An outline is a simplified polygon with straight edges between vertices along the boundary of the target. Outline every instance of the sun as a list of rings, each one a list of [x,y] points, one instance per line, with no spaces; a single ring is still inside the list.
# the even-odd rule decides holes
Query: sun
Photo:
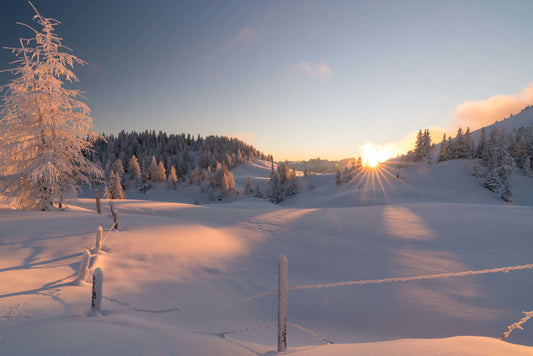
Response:
[[[376,167],[378,164],[387,160],[394,156],[394,153],[392,147],[386,146],[375,145],[371,143],[366,143],[362,148],[362,155],[363,165],[371,167]]]

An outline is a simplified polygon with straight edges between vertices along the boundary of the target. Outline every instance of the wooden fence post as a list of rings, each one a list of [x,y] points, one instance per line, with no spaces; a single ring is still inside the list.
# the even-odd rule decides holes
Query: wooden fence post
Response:
[[[98,268],[94,271],[93,276],[92,296],[91,303],[91,312],[94,314],[101,314],[101,306],[103,291],[103,272],[101,268]]]
[[[110,202],[110,207],[112,215],[114,219],[114,229],[118,230],[118,219],[119,217],[118,210],[115,210],[113,205],[111,201]]]
[[[97,188],[95,193],[96,197],[96,203],[97,213],[100,214],[101,214],[101,210],[100,199],[99,191]]]
[[[285,352],[287,349],[287,307],[288,285],[288,271],[287,267],[288,263],[287,259],[285,255],[281,255],[279,258],[278,291],[278,352]]]
[[[88,250],[84,250],[82,254],[81,264],[80,265],[78,277],[76,282],[80,285],[82,281],[85,281],[87,275],[89,262],[90,258],[90,253]]]
[[[97,254],[100,252],[102,243],[103,231],[102,227],[100,226],[98,226],[96,236],[95,253]]]

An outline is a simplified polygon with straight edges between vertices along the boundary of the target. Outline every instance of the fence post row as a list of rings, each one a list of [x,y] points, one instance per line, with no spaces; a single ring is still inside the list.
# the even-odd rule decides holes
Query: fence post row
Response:
[[[278,352],[285,352],[287,349],[287,307],[288,285],[288,278],[287,267],[288,263],[287,259],[285,255],[281,255],[279,258],[278,291]]]
[[[90,253],[88,250],[84,250],[82,254],[82,257],[77,282],[80,283],[85,280],[88,272],[88,268],[90,257]]]
[[[99,191],[97,188],[95,192],[96,198],[96,203],[97,213],[100,214],[101,214],[101,210],[100,199]]]
[[[114,219],[114,229],[118,230],[118,219],[119,217],[118,210],[115,210],[113,205],[111,201],[110,200],[110,205],[111,213]]]
[[[97,232],[96,234],[95,253],[97,254],[100,252],[102,244],[103,230],[101,226],[98,226]]]
[[[97,268],[94,272],[93,277],[92,295],[91,302],[91,311],[96,314],[100,314],[101,310],[101,306],[103,293],[103,272],[101,268]]]

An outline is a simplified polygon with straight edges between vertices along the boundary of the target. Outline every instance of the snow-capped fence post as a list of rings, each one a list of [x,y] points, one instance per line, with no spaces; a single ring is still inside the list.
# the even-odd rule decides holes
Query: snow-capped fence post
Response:
[[[285,352],[287,349],[287,306],[288,284],[288,278],[287,267],[288,263],[287,259],[285,255],[281,255],[279,258],[278,293],[278,352]]]
[[[96,235],[95,252],[97,254],[100,252],[102,243],[103,231],[102,227],[100,226],[99,225],[97,231]]]
[[[111,213],[114,219],[114,229],[118,230],[118,219],[119,215],[118,214],[118,210],[115,210],[113,205],[111,201],[110,204]]]
[[[82,257],[80,265],[79,272],[76,282],[77,284],[81,284],[82,281],[85,281],[87,275],[89,262],[90,258],[90,253],[88,250],[84,250],[82,254]]]
[[[101,210],[100,199],[99,191],[97,188],[95,192],[96,198],[96,203],[97,213],[100,214],[101,214]]]
[[[91,313],[96,314],[100,314],[101,310],[101,305],[103,293],[103,272],[101,268],[98,268],[94,271],[93,276],[92,297],[91,300]]]

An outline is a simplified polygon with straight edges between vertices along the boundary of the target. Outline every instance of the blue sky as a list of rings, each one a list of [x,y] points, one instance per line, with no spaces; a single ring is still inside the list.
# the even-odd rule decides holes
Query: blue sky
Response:
[[[33,2],[42,14],[62,21],[57,30],[74,54],[90,63],[75,70],[80,80],[77,87],[85,91],[97,131],[106,133],[150,129],[206,135],[234,135],[244,139],[266,153],[273,153],[276,160],[320,158],[336,159],[357,156],[367,142],[382,145],[401,142],[418,129],[438,127],[452,131],[460,121],[475,128],[494,119],[485,115],[516,110],[533,97],[527,90],[533,79],[531,1],[189,1],[108,1],[37,0]],[[32,23],[33,9],[24,1],[16,0],[4,5],[0,16],[1,46],[16,46],[19,37],[29,37],[32,33],[15,22]],[[0,68],[7,68],[12,56],[6,49],[0,55]],[[6,83],[10,77],[5,73],[0,76],[0,84]],[[440,131],[435,129],[434,139],[440,142]]]

